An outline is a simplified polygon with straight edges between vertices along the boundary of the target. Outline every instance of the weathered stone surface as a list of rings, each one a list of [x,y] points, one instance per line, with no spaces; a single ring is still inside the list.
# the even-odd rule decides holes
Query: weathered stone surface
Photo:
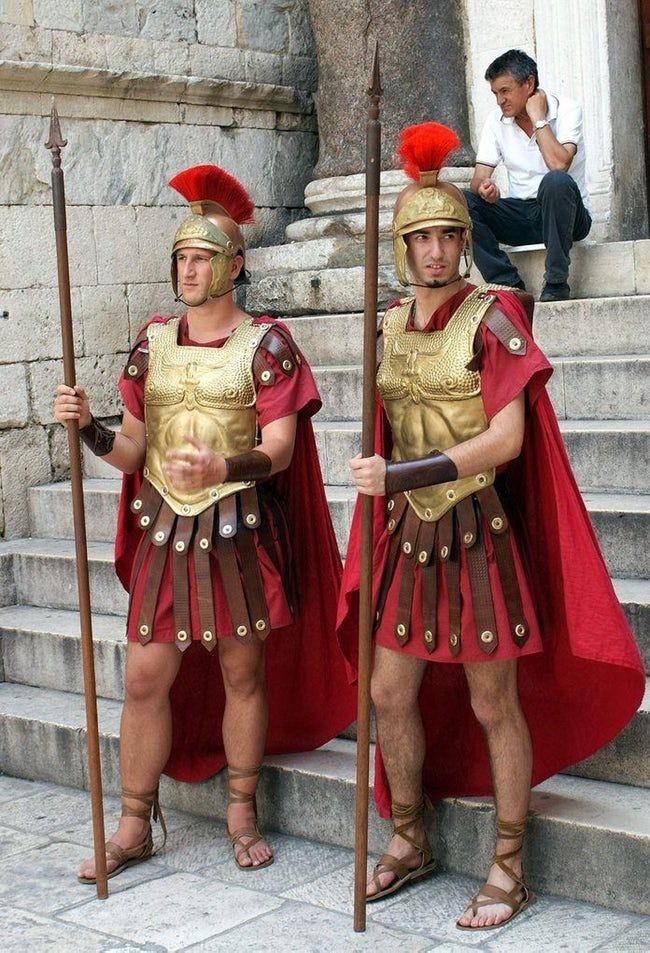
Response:
[[[136,209],[130,205],[120,206],[113,207],[101,206],[92,209],[94,237],[97,249],[98,283],[104,285],[126,282],[138,282],[142,280],[142,269],[147,266],[140,256],[138,246],[138,234],[136,224]]]
[[[109,67],[107,55],[107,41],[110,37],[94,34],[78,34],[63,30],[53,30],[52,35],[50,60],[56,63],[105,69]]]
[[[54,424],[46,428],[48,435],[50,459],[52,470],[52,476],[53,480],[69,479],[70,473],[70,460],[67,433],[66,428],[58,424]]]
[[[127,354],[111,354],[82,357],[77,363],[77,380],[88,392],[93,413],[98,417],[109,417],[121,414],[122,408],[121,401],[117,387],[117,380],[123,369]],[[54,423],[53,403],[56,386],[63,381],[62,361],[42,361],[29,364],[29,376],[34,419],[41,423]]]
[[[381,106],[382,130],[382,168],[393,168],[396,135],[405,126],[434,118],[453,127],[464,145],[451,164],[472,164],[473,156],[470,149],[465,82],[449,82],[449,75],[456,75],[465,58],[461,9],[453,4],[439,6],[433,19],[425,6],[402,0],[353,0],[347,3],[344,16],[335,14],[330,0],[310,0],[309,6],[319,63],[319,121],[321,148],[316,175],[320,177],[361,172],[365,167],[365,137],[358,134],[365,127],[367,111],[366,97],[359,95],[366,87],[375,38],[381,42],[380,67],[386,81]],[[435,116],[430,112],[435,103]]]
[[[190,51],[192,47],[185,44],[169,42],[162,40],[158,40],[153,45],[153,68],[155,72],[162,74],[185,75],[190,73]]]
[[[32,26],[34,23],[34,10],[32,0],[4,0],[0,9],[0,21],[4,24],[16,24],[26,26]],[[36,5],[40,1],[36,0]]]
[[[134,342],[139,331],[149,318],[156,314],[168,315],[181,314],[184,309],[183,304],[175,302],[170,280],[162,282],[156,282],[144,284],[127,284],[127,298],[129,322],[129,337],[130,343]]]
[[[100,4],[94,0],[82,0],[84,17],[84,27],[87,33],[127,35],[135,35],[138,31],[137,10],[136,0],[104,0]]]
[[[157,0],[137,0],[136,14],[137,18],[137,28],[140,35],[144,37],[149,37],[155,40],[164,40],[191,43],[196,42],[196,23],[194,9],[194,0],[176,0],[173,4],[161,3]]]
[[[33,6],[34,20],[38,26],[55,30],[65,30],[81,33],[83,28],[82,0],[33,0]]]
[[[244,50],[244,77],[250,82],[277,84],[282,83],[282,57],[278,54],[255,50]]]
[[[26,61],[51,59],[52,53],[52,35],[51,31],[21,24],[3,23],[0,33],[0,57],[7,60]]]
[[[4,396],[0,408],[0,429],[25,426],[29,417],[29,403],[27,389],[27,382],[25,366],[21,364],[12,364],[0,366],[0,392]]]
[[[107,35],[105,39],[107,64],[108,68],[117,72],[123,72],[135,70],[144,71],[151,70],[154,58],[153,53],[155,41],[138,36]]]
[[[27,494],[29,486],[50,481],[51,471],[47,435],[43,427],[31,426],[23,429],[13,429],[0,434],[0,471],[2,482],[2,503],[4,522],[4,534],[8,539],[28,535],[29,529]]]
[[[605,494],[585,493],[584,499],[599,540],[611,575],[622,577],[646,579],[650,578],[650,550],[647,545],[650,516],[650,497],[632,494]]]
[[[198,39],[200,43],[223,47],[237,47],[237,32],[236,9],[234,0],[195,0],[195,8]]]
[[[171,250],[175,233],[179,225],[188,215],[188,206],[137,208],[136,213],[136,228],[140,275],[138,280],[144,282],[162,282],[169,278]]]
[[[197,76],[236,80],[240,80],[245,72],[245,52],[239,49],[226,46],[216,46],[198,45],[190,48],[190,72]]]
[[[290,33],[289,16],[287,11],[288,5],[285,0],[239,0],[240,42],[242,46],[252,49],[278,53],[284,53],[288,51]]]
[[[15,206],[3,210],[5,235],[11,237],[11,242],[0,240],[0,273],[3,277],[3,286],[8,289],[28,288],[34,285],[48,288],[57,287],[56,258],[51,208]],[[90,208],[69,208],[68,213],[68,240],[71,284],[76,285],[84,284],[88,285],[97,283],[97,271]],[[35,236],[44,236],[44,241],[34,241]]]
[[[117,352],[123,352],[128,348],[129,328],[126,287],[121,285],[103,285],[98,288],[80,288],[84,351],[84,355],[102,355]]]
[[[649,368],[650,359],[640,356],[633,359],[618,356],[610,358],[563,360],[563,366],[567,417],[598,419],[645,418],[650,414]]]

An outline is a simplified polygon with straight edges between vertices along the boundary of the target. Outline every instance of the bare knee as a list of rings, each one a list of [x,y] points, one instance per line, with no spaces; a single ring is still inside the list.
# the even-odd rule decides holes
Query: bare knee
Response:
[[[516,693],[503,690],[503,685],[474,687],[471,692],[471,705],[475,716],[483,728],[487,731],[498,729],[509,719],[515,719],[519,712],[519,705]]]
[[[409,686],[402,684],[397,684],[394,679],[388,678],[383,674],[375,672],[372,676],[371,683],[371,699],[379,717],[398,717],[400,712],[404,711],[417,702],[417,695],[414,698]]]
[[[135,665],[127,668],[125,679],[125,700],[130,703],[141,704],[154,704],[161,703],[167,699],[169,691],[166,681],[161,680],[158,673],[153,667],[146,665]]]
[[[231,660],[225,665],[222,659],[222,670],[225,690],[228,696],[236,696],[244,700],[255,695],[264,689],[264,672],[263,665],[242,661],[238,663]]]

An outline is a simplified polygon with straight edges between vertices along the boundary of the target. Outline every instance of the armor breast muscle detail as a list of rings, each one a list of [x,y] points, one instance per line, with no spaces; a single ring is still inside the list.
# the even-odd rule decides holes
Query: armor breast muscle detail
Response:
[[[244,489],[248,484],[239,482],[221,484],[199,490],[180,490],[167,484],[162,464],[169,449],[193,449],[184,439],[188,434],[210,446],[217,454],[227,457],[250,450],[255,446],[257,431],[255,403],[256,392],[252,368],[253,359],[260,342],[269,329],[269,324],[254,325],[250,319],[240,325],[222,347],[216,348],[177,345],[179,319],[173,319],[164,325],[153,325],[148,328],[149,350],[148,376],[145,388],[145,417],[147,436],[147,452],[144,475],[177,514],[185,516],[198,514],[217,501]]]
[[[443,451],[488,429],[480,391],[480,374],[468,368],[474,355],[474,341],[481,322],[495,299],[479,288],[464,300],[442,330],[430,332],[407,331],[406,327],[413,299],[408,299],[387,313],[384,320],[384,355],[378,370],[377,383],[393,433],[393,460],[406,460],[424,457],[435,449]],[[462,499],[494,482],[495,471],[491,469],[476,475],[451,482],[407,492],[407,499],[421,520],[434,522]]]

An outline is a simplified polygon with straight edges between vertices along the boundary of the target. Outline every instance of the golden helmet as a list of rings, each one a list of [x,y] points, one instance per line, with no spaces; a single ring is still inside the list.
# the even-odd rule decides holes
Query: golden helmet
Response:
[[[244,258],[239,280],[245,281],[245,241],[240,225],[254,222],[254,205],[247,192],[238,180],[223,169],[214,165],[199,165],[187,169],[172,178],[168,184],[189,202],[192,214],[181,223],[176,232],[172,250],[171,277],[174,294],[178,297],[178,284],[176,252],[183,248],[201,248],[215,252],[211,261],[213,278],[208,294],[210,298],[217,297],[228,289],[232,259],[239,254]]]
[[[426,122],[405,128],[399,136],[397,155],[401,165],[408,177],[415,180],[400,192],[394,208],[393,221],[393,244],[396,273],[400,283],[405,286],[410,285],[406,269],[407,245],[404,236],[414,231],[435,226],[450,226],[467,230],[466,248],[468,263],[463,277],[469,276],[472,260],[471,229],[472,224],[465,199],[460,190],[450,183],[438,181],[438,174],[449,154],[460,147],[460,142],[454,131],[439,123]]]

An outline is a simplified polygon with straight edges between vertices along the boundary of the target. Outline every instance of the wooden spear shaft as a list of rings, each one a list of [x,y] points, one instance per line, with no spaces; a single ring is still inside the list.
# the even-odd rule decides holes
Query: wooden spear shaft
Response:
[[[366,890],[367,868],[370,722],[370,688],[373,619],[372,590],[373,536],[373,496],[361,495],[361,541],[358,674],[357,751],[355,849],[354,929],[360,933],[366,930]],[[378,44],[375,43],[367,93],[369,97],[366,152],[365,276],[364,299],[362,443],[362,456],[369,457],[374,454],[374,437],[378,288],[378,262],[381,126],[379,119],[379,101],[382,93],[379,70]]]
[[[70,463],[81,638],[88,760],[91,800],[97,896],[102,900],[108,897],[102,788],[90,595],[82,472],[78,421],[70,420],[67,424]],[[57,111],[53,102],[48,142],[44,144],[52,153],[52,188],[64,373],[64,383],[70,387],[76,387],[76,378],[68,254],[64,175],[61,165],[61,149],[68,143],[62,137]]]

